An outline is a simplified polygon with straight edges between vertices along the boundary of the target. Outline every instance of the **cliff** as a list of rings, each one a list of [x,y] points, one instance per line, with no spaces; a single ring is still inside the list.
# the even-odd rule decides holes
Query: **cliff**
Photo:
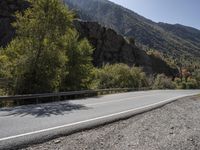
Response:
[[[13,27],[12,28],[11,23],[15,20],[14,15],[16,11],[21,11],[25,10],[28,6],[28,3],[23,0],[0,0],[0,46],[6,46],[8,42],[12,39],[15,34]]]
[[[137,47],[135,46],[134,39],[132,38],[125,38],[121,35],[117,34],[114,30],[104,27],[99,24],[95,22],[90,22],[77,20],[73,23],[80,34],[81,38],[85,37],[88,39],[95,49],[93,56],[94,60],[94,65],[97,66],[102,66],[103,64],[124,63],[130,65],[128,66],[132,66],[134,65],[143,68],[145,72],[150,73],[148,74],[159,73],[163,73],[169,76],[173,76],[179,72],[175,69],[170,68],[164,61],[158,58],[151,56],[147,55],[145,51],[141,50]]]

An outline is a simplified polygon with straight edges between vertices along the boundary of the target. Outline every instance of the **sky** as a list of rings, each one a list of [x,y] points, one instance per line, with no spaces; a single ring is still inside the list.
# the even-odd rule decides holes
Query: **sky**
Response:
[[[109,0],[113,2],[121,5],[132,10],[137,13],[143,16],[156,22],[163,22],[172,24],[176,24],[176,23],[188,26],[194,27],[198,29],[200,29],[200,0]]]

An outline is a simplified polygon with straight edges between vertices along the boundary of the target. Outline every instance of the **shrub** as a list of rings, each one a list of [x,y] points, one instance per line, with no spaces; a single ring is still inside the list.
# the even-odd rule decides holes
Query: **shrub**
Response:
[[[176,78],[174,81],[174,82],[176,86],[176,88],[181,89],[195,89],[199,87],[198,82],[196,79],[190,77],[190,78],[187,79],[187,82],[185,78],[182,82],[180,78]]]
[[[168,77],[163,74],[158,74],[155,79],[153,86],[154,89],[175,89],[175,86],[171,78]]]
[[[189,78],[186,83],[186,89],[194,89],[198,88],[198,84],[196,79]]]
[[[147,86],[147,78],[145,74],[142,70],[141,68],[134,67],[130,67],[124,64],[115,64],[113,65],[106,65],[102,68],[98,69],[95,69],[94,74],[94,78],[93,87],[101,89],[108,88],[137,88]]]
[[[197,81],[197,88],[200,88],[200,70],[197,70],[193,72],[193,76],[196,81]]]

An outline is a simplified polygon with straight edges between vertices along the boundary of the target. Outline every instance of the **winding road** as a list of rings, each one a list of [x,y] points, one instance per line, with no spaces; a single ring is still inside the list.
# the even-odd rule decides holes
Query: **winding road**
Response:
[[[34,105],[23,106],[11,108],[0,108],[0,149],[15,149],[19,146],[46,141],[47,140],[56,137],[73,133],[84,129],[88,129],[93,127],[121,119],[127,118],[139,113],[140,113],[162,106],[175,100],[183,97],[195,95],[200,93],[200,90],[155,90],[151,91],[146,91],[117,94],[96,97],[77,100]]]

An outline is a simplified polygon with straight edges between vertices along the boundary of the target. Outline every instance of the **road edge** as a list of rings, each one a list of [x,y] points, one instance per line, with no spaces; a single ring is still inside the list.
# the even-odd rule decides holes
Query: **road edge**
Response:
[[[172,98],[153,104],[133,109],[131,109],[121,112],[108,115],[91,119],[78,122],[61,126],[53,127],[55,128],[50,128],[33,132],[23,134],[10,137],[6,138],[0,139],[0,150],[7,149],[18,149],[26,147],[30,145],[42,143],[62,136],[66,136],[82,131],[92,129],[97,127],[115,122],[121,120],[127,119],[136,115],[150,111],[161,107],[165,105],[185,97],[188,97],[198,95],[196,94],[190,94],[188,95],[184,95]],[[27,136],[26,140],[22,137],[24,137]]]

